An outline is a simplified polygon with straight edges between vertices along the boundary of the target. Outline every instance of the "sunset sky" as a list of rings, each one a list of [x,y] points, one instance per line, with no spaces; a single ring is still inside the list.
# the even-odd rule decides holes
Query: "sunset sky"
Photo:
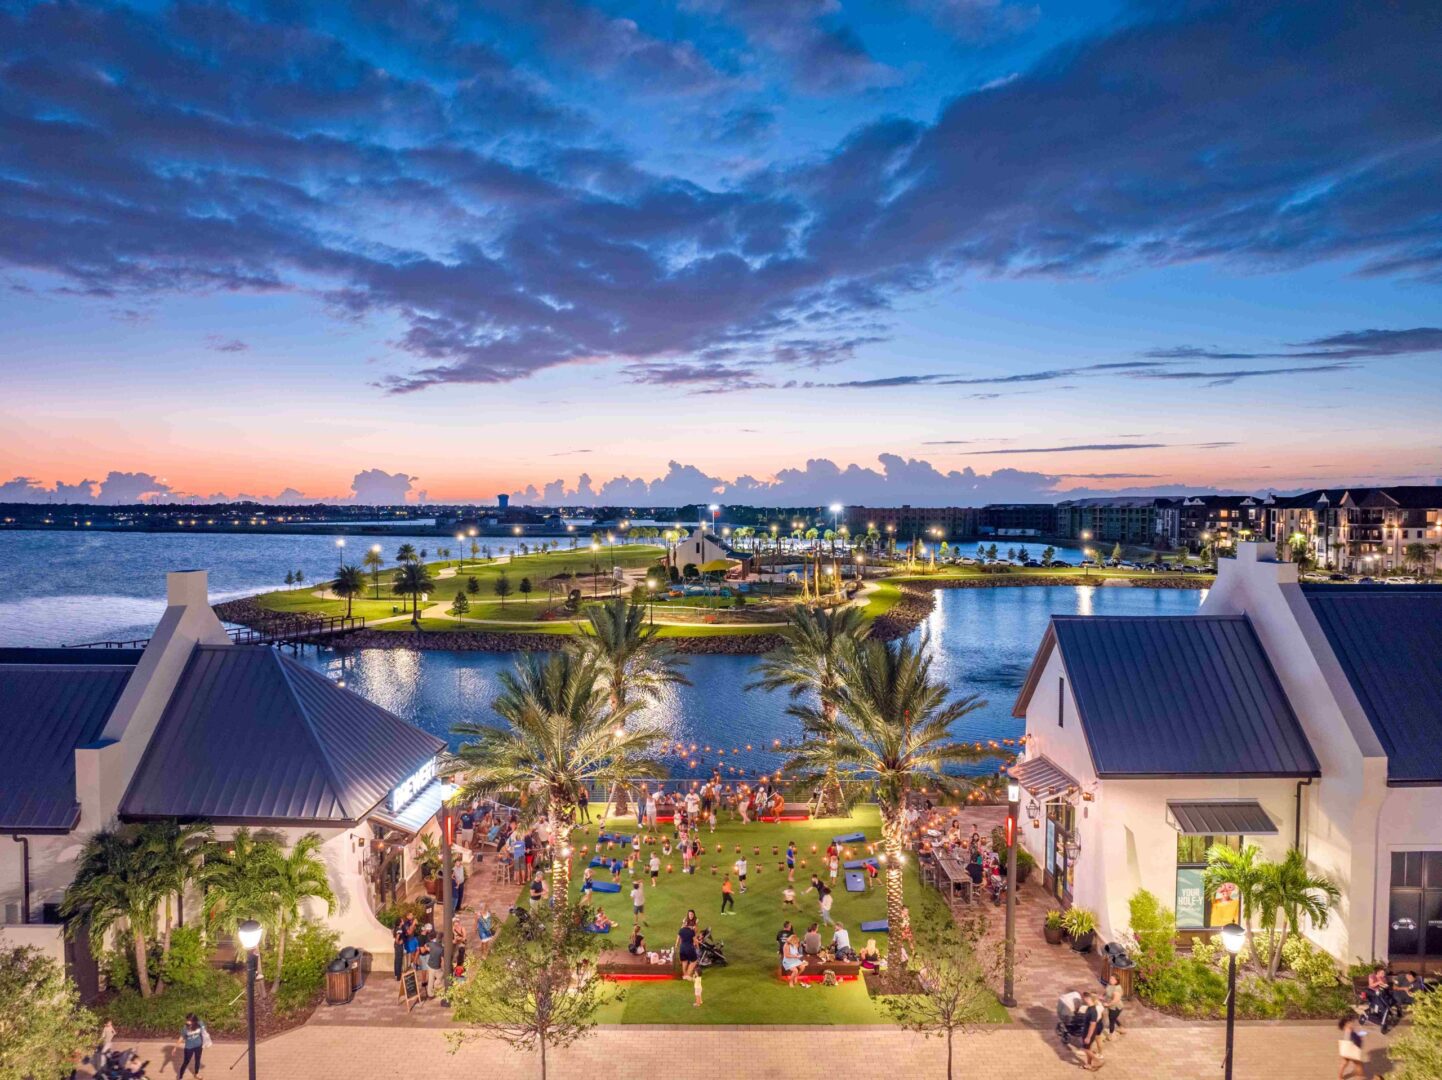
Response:
[[[490,501],[500,491],[528,500],[979,503],[1115,490],[1292,490],[1336,483],[1442,483],[1442,4],[1097,3],[1014,0],[476,0],[472,2],[0,3],[0,500],[262,495]]]

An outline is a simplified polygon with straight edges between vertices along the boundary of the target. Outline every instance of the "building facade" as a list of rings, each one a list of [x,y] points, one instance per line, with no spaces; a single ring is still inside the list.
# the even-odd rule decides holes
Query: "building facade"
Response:
[[[1180,531],[1179,500],[1154,497],[1099,497],[1064,501],[1057,504],[1055,532],[1056,537],[1080,541],[1088,540],[1100,543],[1118,543],[1167,549],[1178,546]]]
[[[1268,538],[1288,549],[1296,537],[1305,542],[1318,566],[1349,572],[1366,573],[1415,568],[1434,573],[1442,551],[1442,486],[1399,486],[1382,488],[1321,489],[1289,497],[1273,497],[1266,504]]]
[[[1026,720],[1026,750],[1017,770],[1027,811],[1021,834],[1058,901],[1094,910],[1102,938],[1113,938],[1128,927],[1128,900],[1145,888],[1177,911],[1179,929],[1206,932],[1236,917],[1226,897],[1207,897],[1200,887],[1205,850],[1212,844],[1256,844],[1273,860],[1296,846],[1313,869],[1338,883],[1343,898],[1325,927],[1308,927],[1307,935],[1341,961],[1378,958],[1404,968],[1442,970],[1442,664],[1442,591],[1424,587],[1301,585],[1295,565],[1276,561],[1270,543],[1241,543],[1234,559],[1221,560],[1218,578],[1196,617],[1053,619],[1013,712]]]
[[[1053,535],[1056,522],[1056,508],[1052,503],[1012,504],[989,504],[981,508],[978,515],[978,536],[1045,538]]]
[[[883,540],[894,538],[899,543],[908,543],[914,539],[924,542],[936,539],[950,540],[971,539],[977,535],[979,511],[975,508],[959,507],[916,507],[906,504],[899,507],[846,506],[845,511],[845,524],[852,537],[864,537],[870,528],[877,529]]]
[[[1254,496],[1238,495],[1189,496],[1178,501],[1178,544],[1192,551],[1199,551],[1214,544],[1228,549],[1237,543],[1253,540],[1266,535],[1265,500]]]

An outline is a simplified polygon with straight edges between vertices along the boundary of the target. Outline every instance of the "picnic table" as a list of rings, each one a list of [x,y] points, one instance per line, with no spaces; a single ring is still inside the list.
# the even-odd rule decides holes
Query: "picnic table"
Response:
[[[948,850],[937,850],[933,852],[938,874],[938,887],[944,887],[954,896],[959,895],[965,902],[970,903],[974,895],[974,884],[967,868],[967,861]]]

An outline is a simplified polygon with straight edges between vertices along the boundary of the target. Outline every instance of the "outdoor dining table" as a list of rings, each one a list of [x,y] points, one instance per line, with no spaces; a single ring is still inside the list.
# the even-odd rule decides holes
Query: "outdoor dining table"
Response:
[[[944,878],[953,895],[959,894],[965,902],[972,902],[974,888],[972,880],[968,872],[965,860],[946,850],[938,850],[933,853],[940,878]]]

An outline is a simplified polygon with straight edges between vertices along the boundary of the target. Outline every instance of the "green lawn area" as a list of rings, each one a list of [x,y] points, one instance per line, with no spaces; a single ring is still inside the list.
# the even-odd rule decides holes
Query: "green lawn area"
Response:
[[[787,1025],[891,1024],[890,1014],[871,998],[862,979],[832,987],[791,988],[779,978],[775,934],[788,917],[801,935],[819,916],[815,893],[803,893],[812,870],[820,870],[822,857],[811,853],[812,843],[823,854],[831,836],[861,830],[871,842],[880,841],[879,813],[874,806],[860,806],[851,818],[779,824],[724,822],[702,838],[706,851],[694,876],[682,875],[680,856],[663,857],[676,870],[662,873],[654,890],[645,876],[646,910],[644,931],[650,948],[670,948],[688,908],[696,909],[701,927],[710,927],[715,938],[724,943],[729,965],[703,974],[705,1006],[694,1009],[692,986],[682,981],[622,983],[620,999],[606,1003],[597,1019],[603,1023]],[[859,949],[872,936],[884,953],[889,945],[886,935],[861,933],[859,922],[887,917],[881,880],[873,891],[849,894],[838,879],[832,915],[850,930],[853,946]],[[608,939],[608,948],[624,949],[632,923],[629,873],[623,872],[621,894],[596,894],[596,901],[617,924]],[[748,893],[736,893],[735,914],[719,914],[722,874],[731,870],[741,844],[750,866]],[[906,874],[906,896],[914,921],[949,917],[933,891],[923,891],[911,865]],[[796,868],[797,907],[790,911],[782,903],[784,850],[791,839],[809,866]],[[577,852],[572,889],[579,896],[581,876],[591,854],[579,855],[580,845],[595,846],[596,827],[572,836]],[[624,833],[634,831],[634,818],[612,818],[607,828]],[[856,859],[869,854],[865,843],[850,846]],[[993,1020],[1005,1023],[1007,1016],[998,1003]],[[609,873],[597,871],[598,880],[609,880]],[[823,941],[830,941],[830,931],[823,926]],[[642,845],[644,859],[653,849]]]

